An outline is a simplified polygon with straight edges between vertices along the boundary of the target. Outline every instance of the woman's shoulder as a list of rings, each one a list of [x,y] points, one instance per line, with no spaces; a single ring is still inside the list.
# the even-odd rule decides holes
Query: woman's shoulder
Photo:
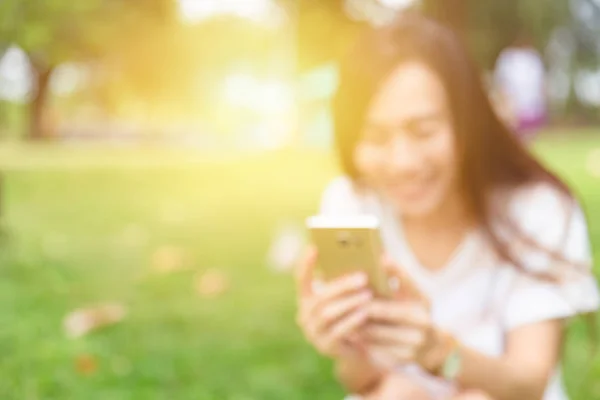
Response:
[[[556,216],[558,214],[565,214],[571,211],[575,207],[579,206],[572,196],[553,184],[543,182],[537,183],[529,184],[514,190],[509,196],[509,205],[511,214],[520,219],[529,216],[533,216],[540,217],[551,213]]]
[[[508,202],[509,219],[516,227],[519,232],[551,252],[559,254],[569,260],[577,262],[589,262],[590,257],[590,249],[587,224],[585,215],[577,199],[568,193],[549,183],[536,183],[518,189],[511,193]]]
[[[574,196],[553,184],[544,182],[525,185],[515,190],[509,195],[508,204],[511,219],[526,230],[530,226],[535,226],[542,224],[547,227],[554,226],[557,228],[563,227],[572,217],[582,214],[580,204]]]
[[[320,214],[329,214],[338,215],[343,214],[347,215],[360,213],[364,208],[366,198],[365,194],[361,193],[358,187],[350,177],[343,175],[334,178],[328,183],[323,191],[321,198],[320,209]]]
[[[539,279],[534,275],[529,275],[513,269],[505,269],[505,275],[511,277],[510,295],[505,304],[506,325],[511,329],[521,325],[547,320],[568,317],[578,313],[596,310],[600,301],[596,281],[592,273],[592,255],[585,216],[577,200],[567,192],[548,183],[541,183],[520,188],[511,194],[510,204],[512,221],[524,236],[534,241],[536,245],[522,242],[521,237],[513,237],[508,243],[511,250],[526,271],[543,274],[554,279],[553,283]],[[516,281],[511,278],[517,277]]]

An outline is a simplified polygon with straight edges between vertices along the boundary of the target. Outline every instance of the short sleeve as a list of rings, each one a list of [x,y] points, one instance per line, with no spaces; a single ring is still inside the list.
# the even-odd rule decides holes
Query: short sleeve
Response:
[[[511,211],[524,234],[541,246],[522,245],[512,244],[518,248],[513,252],[528,272],[549,273],[557,279],[550,282],[522,272],[516,273],[507,301],[505,320],[508,330],[522,325],[554,319],[561,319],[597,310],[600,302],[597,283],[592,271],[592,254],[585,215],[578,204],[569,200],[555,189],[542,186],[538,186],[520,194],[511,204]]]
[[[350,178],[343,176],[333,179],[327,186],[322,195],[319,210],[320,215],[330,215],[334,216],[345,215],[352,215],[359,214],[363,206],[363,201],[354,189],[353,184]]]

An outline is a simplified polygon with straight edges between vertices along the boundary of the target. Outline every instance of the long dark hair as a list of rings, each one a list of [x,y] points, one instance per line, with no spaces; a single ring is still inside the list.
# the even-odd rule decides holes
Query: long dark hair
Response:
[[[413,12],[400,15],[391,25],[370,30],[361,37],[340,65],[339,87],[333,102],[336,144],[344,171],[351,177],[360,178],[353,160],[354,150],[360,136],[369,103],[381,83],[400,63],[414,60],[424,63],[439,76],[446,90],[453,117],[459,161],[460,180],[467,204],[496,253],[503,260],[527,272],[522,264],[501,238],[495,227],[499,222],[528,243],[533,243],[518,230],[516,222],[509,219],[507,210],[502,209],[502,204],[493,201],[492,193],[505,189],[509,192],[527,184],[543,182],[557,189],[569,201],[574,200],[568,187],[538,161],[531,154],[496,114],[484,89],[481,75],[459,37],[449,28],[424,16]],[[552,279],[544,274],[537,274],[543,278]]]

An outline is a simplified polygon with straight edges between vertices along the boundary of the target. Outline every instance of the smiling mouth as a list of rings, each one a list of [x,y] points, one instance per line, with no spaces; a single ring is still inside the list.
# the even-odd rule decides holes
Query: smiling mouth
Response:
[[[427,183],[419,183],[417,184],[393,185],[389,185],[389,190],[395,197],[408,198],[413,198],[420,197],[423,193],[427,191],[429,184]]]

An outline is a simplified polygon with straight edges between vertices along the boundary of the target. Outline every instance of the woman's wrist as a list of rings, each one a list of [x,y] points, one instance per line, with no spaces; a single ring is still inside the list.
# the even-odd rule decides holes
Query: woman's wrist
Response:
[[[421,366],[430,373],[437,376],[442,376],[445,364],[449,358],[458,348],[458,343],[451,334],[435,329],[432,336],[431,344],[425,353],[422,358]]]
[[[350,391],[359,394],[366,393],[378,385],[386,374],[379,368],[373,364],[366,353],[357,349],[351,351],[342,353],[334,359],[336,375],[343,385]]]

